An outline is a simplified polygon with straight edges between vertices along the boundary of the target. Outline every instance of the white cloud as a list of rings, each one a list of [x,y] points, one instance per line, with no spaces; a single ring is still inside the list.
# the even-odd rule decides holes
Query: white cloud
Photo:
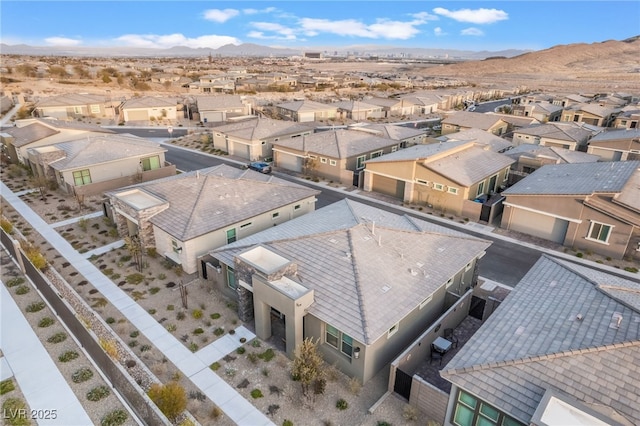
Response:
[[[423,21],[421,22],[434,21],[439,20],[439,17],[435,15],[432,15],[427,12],[418,12],[420,13],[410,14],[410,16],[411,16],[418,20]]]
[[[373,24],[368,25],[358,20],[352,19],[333,21],[325,19],[302,18],[299,21],[301,31],[308,36],[313,36],[323,33],[329,33],[341,36],[369,38],[374,39],[400,39],[405,40],[417,35],[420,31],[417,27],[425,22],[421,20],[405,21],[394,21],[383,19],[379,19]]]
[[[208,9],[210,10],[205,10],[204,14],[204,18],[207,20],[220,23],[223,23],[232,18],[239,15],[240,11],[233,9]]]
[[[193,48],[217,48],[227,44],[241,44],[240,40],[234,37],[214,35],[206,35],[193,38],[188,38],[181,34],[177,33],[168,35],[130,34],[124,35],[115,39],[124,46],[154,48],[162,49],[169,48],[176,46],[185,46]]]
[[[256,14],[269,13],[276,11],[276,7],[268,7],[264,9],[255,9],[251,8],[243,9],[242,12],[247,15],[252,15]]]
[[[48,37],[50,38],[45,38],[44,40],[48,45],[55,46],[77,46],[82,44],[82,41],[77,39],[73,39],[64,37]]]
[[[263,22],[252,22],[251,25],[261,31],[252,31],[246,36],[253,38],[270,39],[293,40],[297,38],[295,34],[294,30],[288,27],[277,23]],[[267,35],[263,33],[266,32],[276,33],[272,35]]]
[[[443,28],[440,27],[435,27],[433,31],[435,36],[442,36],[447,34],[441,29]]]
[[[485,32],[477,28],[472,27],[464,29],[460,32],[461,35],[466,36],[483,36]]]
[[[443,16],[462,22],[477,24],[489,24],[508,19],[508,14],[502,10],[494,9],[487,9],[483,8],[479,9],[462,9],[454,11],[443,8],[436,8],[432,10],[435,14]]]

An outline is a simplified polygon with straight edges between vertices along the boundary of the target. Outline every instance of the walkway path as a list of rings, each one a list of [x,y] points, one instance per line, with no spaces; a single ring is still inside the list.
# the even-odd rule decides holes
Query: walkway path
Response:
[[[73,247],[4,184],[0,182],[0,191],[7,202],[63,256],[81,274],[117,309],[143,334],[187,377],[230,418],[237,424],[256,426],[274,424],[268,418],[209,368],[210,363],[241,345],[240,338],[245,337],[248,341],[256,336],[243,327],[239,327],[234,335],[227,338],[219,339],[196,353],[190,351],[126,293],[122,290],[81,254],[76,251]]]
[[[3,320],[0,332],[0,346],[4,356],[0,365],[2,378],[14,376],[31,410],[35,413],[44,415],[49,411],[48,419],[34,417],[38,424],[43,425],[83,426],[92,424],[91,419],[42,344],[21,311],[4,285],[0,285],[0,301],[1,311],[4,318],[10,318],[10,321]],[[3,412],[5,416],[11,414]],[[8,367],[9,371],[4,370]]]

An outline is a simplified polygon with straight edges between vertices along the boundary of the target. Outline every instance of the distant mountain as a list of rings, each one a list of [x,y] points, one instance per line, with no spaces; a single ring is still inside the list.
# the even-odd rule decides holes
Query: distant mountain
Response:
[[[130,47],[78,47],[70,46],[64,47],[17,45],[9,45],[0,43],[0,54],[7,54],[41,56],[81,56],[114,57],[191,57],[212,55],[227,57],[267,57],[271,56],[284,57],[299,55],[306,51],[326,52],[332,56],[336,51],[341,57],[348,53],[366,56],[427,58],[432,57],[444,57],[475,60],[491,57],[512,57],[528,52],[524,50],[507,50],[494,52],[428,48],[415,48],[392,46],[378,46],[374,45],[342,47],[304,48],[297,49],[281,47],[272,47],[249,43],[244,43],[239,45],[227,44],[216,49],[200,48],[193,48],[185,46],[177,46],[166,49],[138,48]]]

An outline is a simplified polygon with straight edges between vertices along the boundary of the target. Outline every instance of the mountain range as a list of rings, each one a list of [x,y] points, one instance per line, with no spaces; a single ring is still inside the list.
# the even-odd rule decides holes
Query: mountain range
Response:
[[[499,51],[478,51],[432,48],[413,48],[394,46],[366,45],[340,47],[306,48],[296,49],[281,47],[272,47],[249,43],[245,43],[238,45],[228,44],[215,49],[201,48],[192,48],[185,46],[176,46],[166,49],[123,47],[32,46],[23,44],[11,45],[0,43],[0,54],[39,56],[71,56],[114,57],[192,57],[213,55],[227,57],[267,57],[271,56],[280,57],[300,56],[305,52],[321,52],[327,55],[345,56],[349,54],[356,54],[360,56],[399,57],[428,58],[447,58],[466,60],[479,60],[491,57],[512,57],[520,55],[529,51],[512,49]]]

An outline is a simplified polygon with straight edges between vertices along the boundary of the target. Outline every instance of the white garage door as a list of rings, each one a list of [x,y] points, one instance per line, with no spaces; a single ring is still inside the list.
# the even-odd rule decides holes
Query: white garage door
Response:
[[[562,245],[565,239],[568,226],[568,221],[553,217],[512,207],[513,211],[510,229],[521,232],[558,243]]]
[[[250,145],[234,142],[229,141],[229,147],[230,151],[229,154],[231,155],[240,157],[245,159],[250,160]]]
[[[289,170],[297,172],[302,172],[302,158],[292,155],[284,153],[278,152],[277,155],[277,167],[283,168]]]
[[[126,112],[128,119],[127,121],[132,121],[147,120],[149,119],[149,115],[147,110],[128,110]]]

